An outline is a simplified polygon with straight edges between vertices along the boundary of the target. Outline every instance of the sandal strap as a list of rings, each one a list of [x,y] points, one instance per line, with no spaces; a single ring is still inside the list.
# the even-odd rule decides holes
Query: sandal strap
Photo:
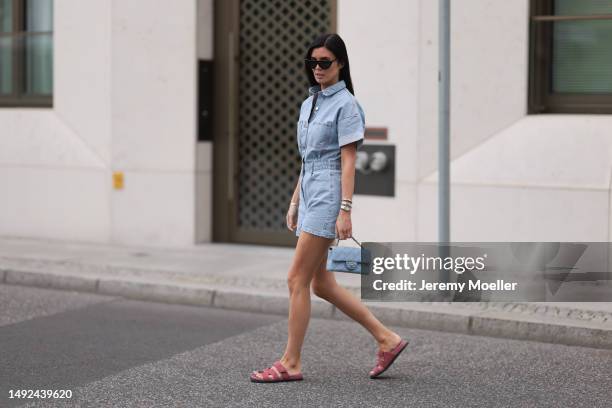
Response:
[[[273,366],[276,368],[281,375],[283,379],[287,379],[290,378],[290,375],[286,369],[279,360],[279,361],[274,362]]]
[[[267,380],[274,380],[279,378],[278,374],[271,368],[273,367],[269,367],[264,370],[263,369],[262,377]]]

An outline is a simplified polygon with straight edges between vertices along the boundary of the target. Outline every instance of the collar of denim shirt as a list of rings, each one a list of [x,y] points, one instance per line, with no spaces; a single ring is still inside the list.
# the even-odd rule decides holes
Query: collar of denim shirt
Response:
[[[339,80],[339,81],[332,85],[324,89],[322,92],[323,95],[328,96],[332,95],[341,90],[347,87],[344,80]],[[313,95],[321,90],[320,83],[309,88],[309,95]]]

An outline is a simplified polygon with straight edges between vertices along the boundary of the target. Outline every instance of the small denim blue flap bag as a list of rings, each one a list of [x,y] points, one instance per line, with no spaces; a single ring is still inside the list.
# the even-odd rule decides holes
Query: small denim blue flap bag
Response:
[[[370,270],[371,258],[371,253],[368,249],[362,248],[360,243],[353,237],[351,237],[359,246],[359,248],[351,247],[342,247],[338,246],[339,238],[337,240],[336,246],[331,246],[329,250],[326,267],[328,271],[339,272],[344,272],[360,274],[368,274]]]

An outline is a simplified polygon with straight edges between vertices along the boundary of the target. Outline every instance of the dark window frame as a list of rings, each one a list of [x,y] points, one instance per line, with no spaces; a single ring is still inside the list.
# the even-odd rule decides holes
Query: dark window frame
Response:
[[[0,33],[0,37],[12,37],[15,42],[12,47],[12,93],[8,94],[0,95],[0,107],[53,107],[53,89],[51,95],[31,94],[24,93],[25,84],[24,80],[25,74],[25,39],[30,36],[45,35],[51,35],[53,42],[53,31],[49,32],[43,32],[25,31],[25,8],[26,0],[12,0],[12,32]]]
[[[552,43],[553,21],[602,20],[612,20],[612,15],[553,16],[554,0],[530,0],[530,30],[528,109],[528,114],[555,113],[571,113],[604,114],[612,113],[612,93],[604,94],[554,93],[550,92],[552,64]]]

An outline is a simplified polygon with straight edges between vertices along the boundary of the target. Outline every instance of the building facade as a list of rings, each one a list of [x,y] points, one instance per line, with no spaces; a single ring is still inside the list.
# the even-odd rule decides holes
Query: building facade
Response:
[[[300,169],[295,130],[300,103],[308,94],[302,62],[308,43],[321,32],[338,31],[347,45],[355,94],[366,114],[368,152],[393,146],[390,176],[380,176],[393,187],[393,194],[354,194],[352,219],[354,236],[363,241],[437,241],[438,2],[427,0],[398,1],[336,0],[315,1],[195,0],[166,1],[134,0],[0,0],[0,130],[1,235],[130,245],[189,246],[215,241],[294,246],[296,236],[285,228],[285,215]],[[612,7],[607,1],[463,0],[451,4],[451,240],[456,241],[610,241],[612,130],[612,58],[607,45],[612,38]],[[357,173],[358,182],[367,187],[369,175]],[[384,129],[385,139],[375,138],[376,129]]]

